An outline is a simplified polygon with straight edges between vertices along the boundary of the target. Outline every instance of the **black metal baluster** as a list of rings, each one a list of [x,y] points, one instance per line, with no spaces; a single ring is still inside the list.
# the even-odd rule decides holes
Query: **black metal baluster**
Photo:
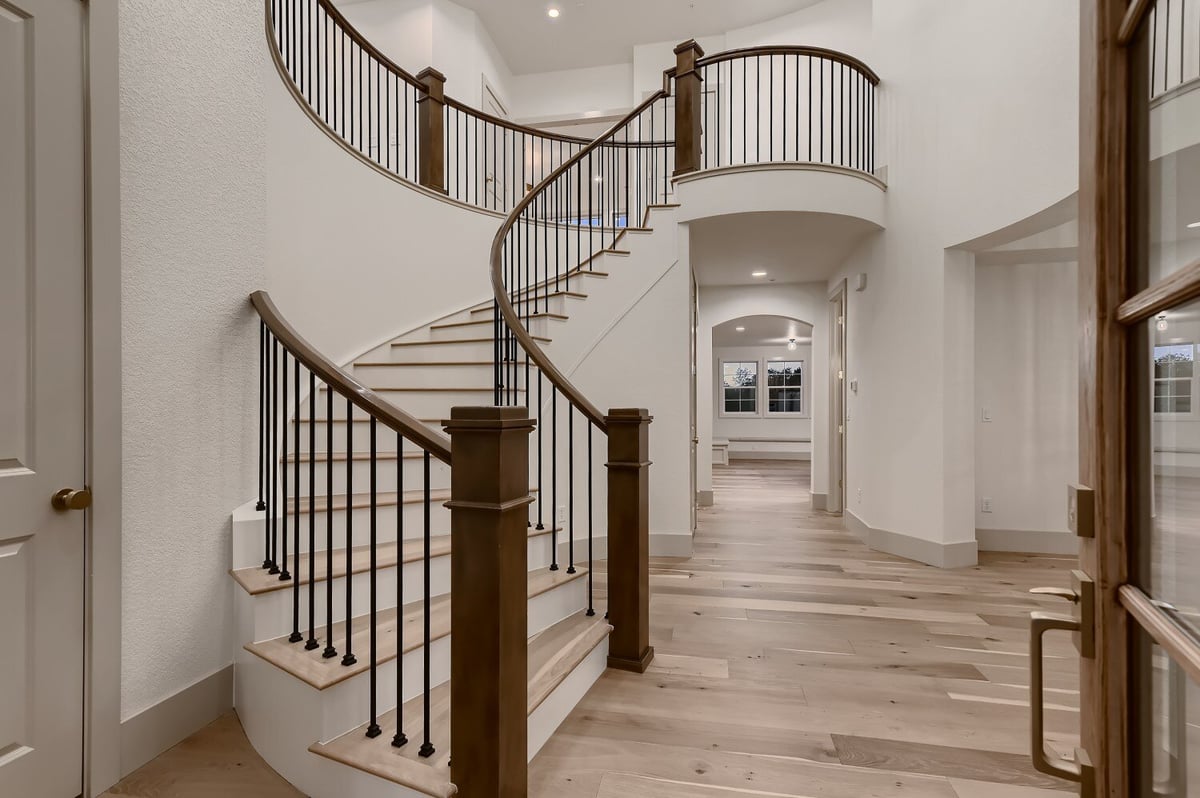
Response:
[[[277,562],[279,569],[279,581],[288,581],[291,577],[288,568],[288,470],[286,461],[288,449],[288,429],[290,423],[286,415],[289,411],[288,402],[288,351],[283,347],[282,352],[282,397],[280,425],[282,437],[282,445],[279,452],[281,475],[281,494],[282,508],[280,513],[282,520],[282,556]]]
[[[326,659],[335,657],[338,653],[333,643],[333,623],[334,613],[333,590],[333,557],[334,545],[332,500],[333,496],[334,442],[334,420],[333,413],[334,392],[331,387],[327,387],[326,418],[326,535],[326,645],[321,656]],[[350,554],[347,550],[347,575],[350,570]]]
[[[345,508],[345,547],[348,563],[353,555],[353,511],[354,507],[353,480],[353,442],[354,406],[352,401],[347,397],[346,410],[347,415],[346,426],[346,448],[347,476]],[[352,608],[353,582],[353,569],[348,567],[346,573],[345,652],[342,659],[342,666],[353,666],[358,661],[352,651],[352,629],[353,613]],[[327,497],[327,512],[333,512],[333,496]]]
[[[309,370],[309,442],[308,449],[309,471],[309,529],[308,552],[308,638],[305,646],[306,650],[314,650],[320,646],[315,634],[315,574],[316,566],[315,533],[315,494],[316,462],[317,456],[315,450],[316,432],[316,414],[315,405],[317,398],[315,373]],[[332,550],[327,550],[325,554],[327,561],[332,558]],[[299,580],[299,573],[297,573],[297,583]]]
[[[594,572],[593,555],[594,514],[593,491],[593,422],[588,418],[588,436],[587,440],[588,474],[587,479],[588,487],[588,607],[586,614],[589,618],[595,615],[594,602],[594,587],[593,576]]]
[[[259,390],[259,452],[258,475],[258,498],[255,511],[262,512],[266,510],[266,504],[264,498],[264,488],[266,457],[266,421],[265,417],[266,403],[266,371],[267,367],[266,342],[266,323],[260,320],[260,348],[259,353],[260,359]],[[264,543],[268,545],[265,532],[266,528],[264,523]],[[264,566],[268,565],[264,558]]]
[[[574,522],[575,518],[574,501],[574,404],[568,400],[568,519],[565,530],[568,537],[568,558],[569,562],[567,573],[572,574],[576,573],[574,553]]]
[[[424,712],[423,723],[424,739],[418,753],[422,757],[428,758],[436,751],[431,741],[431,633],[431,570],[430,566],[431,530],[430,453],[426,450],[423,454],[424,497],[423,507],[424,511],[423,584],[423,674]]]
[[[557,516],[558,509],[557,498],[557,386],[552,383],[551,388],[551,466],[552,522],[551,526],[552,562],[549,569],[554,572],[559,569],[557,558],[558,532],[559,530]]]
[[[370,486],[370,527],[369,531],[370,547],[369,557],[370,579],[369,640],[370,650],[369,673],[369,691],[370,721],[365,735],[369,738],[374,738],[383,733],[377,721],[378,619],[377,615],[378,603],[377,587],[378,561],[377,509],[378,505],[377,478],[377,418],[372,414],[369,424],[370,454],[369,482]],[[403,514],[403,497],[397,495],[397,512]],[[398,614],[403,608],[398,608]]]
[[[299,565],[301,544],[300,540],[301,508],[300,431],[300,363],[298,358],[293,358],[295,410],[293,412],[294,436],[294,452],[292,458],[294,479],[293,514],[293,578],[292,588],[293,630],[288,640],[292,643],[300,642],[305,638],[300,631],[300,569]]]
[[[268,464],[268,495],[269,537],[266,558],[263,565],[271,575],[280,573],[276,563],[279,506],[278,491],[278,398],[278,367],[280,344],[277,338],[272,334],[270,338],[269,367],[271,378],[271,398],[268,410],[269,431]]]
[[[403,680],[403,660],[405,652],[404,639],[404,575],[405,561],[403,495],[404,497],[404,440],[402,434],[397,433],[396,439],[397,477],[397,534],[396,553],[397,583],[396,604],[397,610],[396,639],[396,703],[395,716],[396,730],[391,745],[395,747],[403,747],[409,740],[403,730],[403,705],[404,701]]]

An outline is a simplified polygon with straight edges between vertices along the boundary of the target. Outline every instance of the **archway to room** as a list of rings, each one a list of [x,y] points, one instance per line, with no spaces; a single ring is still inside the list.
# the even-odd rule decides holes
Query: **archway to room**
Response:
[[[812,493],[813,423],[815,404],[823,400],[814,393],[811,375],[816,366],[813,355],[813,323],[793,317],[765,314],[737,317],[711,327],[712,363],[697,366],[711,368],[714,390],[711,418],[712,432],[711,458],[714,471],[714,489],[734,468],[734,473],[752,473],[754,464],[771,471],[807,500]]]

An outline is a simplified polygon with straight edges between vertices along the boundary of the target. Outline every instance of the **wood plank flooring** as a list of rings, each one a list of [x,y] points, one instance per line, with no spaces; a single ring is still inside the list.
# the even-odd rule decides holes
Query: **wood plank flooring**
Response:
[[[985,553],[978,567],[945,571],[871,551],[842,529],[840,520],[810,509],[807,464],[776,461],[735,461],[731,467],[714,467],[715,506],[701,511],[693,558],[653,560],[651,622],[656,661],[644,676],[608,671],[532,763],[529,795],[539,798],[729,798],[740,796],[860,798],[867,796],[942,798],[1035,798],[1069,793],[1071,785],[1037,773],[1029,764],[1027,621],[1030,610],[1063,608],[1025,592],[1038,585],[1068,586],[1072,558]],[[1076,744],[1078,724],[1077,659],[1067,637],[1047,640],[1047,730],[1052,747],[1065,754]]]
[[[713,468],[717,503],[701,512],[694,557],[653,561],[652,638],[657,660],[645,675],[607,671],[531,764],[530,795],[537,798],[1062,798],[1071,785],[1037,774],[1028,763],[1027,616],[1033,609],[1063,610],[1057,602],[1028,595],[1030,586],[1068,586],[1072,558],[986,553],[976,568],[945,571],[871,551],[841,529],[840,520],[810,510],[807,464],[736,461],[734,466]],[[202,796],[293,796],[297,794],[253,754],[232,713],[132,775],[108,795],[159,798]],[[1077,657],[1067,637],[1050,635],[1046,654],[1047,726],[1051,747],[1065,754],[1077,743],[1078,716]],[[596,563],[597,587],[603,585],[603,563]]]

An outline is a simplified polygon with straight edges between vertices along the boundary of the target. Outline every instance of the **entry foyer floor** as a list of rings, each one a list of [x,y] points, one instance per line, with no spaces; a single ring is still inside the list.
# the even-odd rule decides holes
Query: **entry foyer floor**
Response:
[[[810,509],[808,463],[737,460],[731,467],[714,467],[716,506],[702,510],[692,559],[656,559],[652,567],[652,639],[657,659],[644,676],[608,671],[531,764],[530,796],[540,798],[1061,798],[1071,786],[1035,772],[1029,763],[1027,623],[1030,610],[1064,608],[1026,594],[1030,586],[1068,586],[1073,558],[985,553],[976,568],[945,571],[870,551],[841,527],[841,520]],[[110,794],[151,798],[216,795],[296,796],[251,750],[230,715],[130,776]],[[1077,660],[1069,639],[1050,636],[1045,666],[1048,735],[1052,747],[1066,753],[1078,742]]]

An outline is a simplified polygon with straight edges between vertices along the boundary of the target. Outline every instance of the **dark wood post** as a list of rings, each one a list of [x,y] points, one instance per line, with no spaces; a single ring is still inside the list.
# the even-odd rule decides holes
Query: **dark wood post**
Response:
[[[445,157],[445,76],[433,67],[427,67],[416,76],[425,87],[419,100],[418,131],[419,182],[423,186],[446,194]]]
[[[642,673],[649,665],[655,653],[649,643],[649,428],[652,418],[646,409],[612,409],[606,417],[608,428],[608,586],[609,620],[613,627],[609,642],[608,667]]]
[[[452,440],[451,511],[451,624],[456,642],[451,654],[451,776],[461,795],[477,798],[524,798],[527,794],[527,512],[531,499],[529,487],[528,436],[535,426],[524,407],[458,407],[444,425]]]
[[[704,56],[704,51],[693,38],[678,45],[674,51],[677,57],[675,84],[676,142],[676,161],[675,176],[700,170],[702,129],[701,110],[701,93],[703,89],[701,73],[696,69],[696,62]]]

